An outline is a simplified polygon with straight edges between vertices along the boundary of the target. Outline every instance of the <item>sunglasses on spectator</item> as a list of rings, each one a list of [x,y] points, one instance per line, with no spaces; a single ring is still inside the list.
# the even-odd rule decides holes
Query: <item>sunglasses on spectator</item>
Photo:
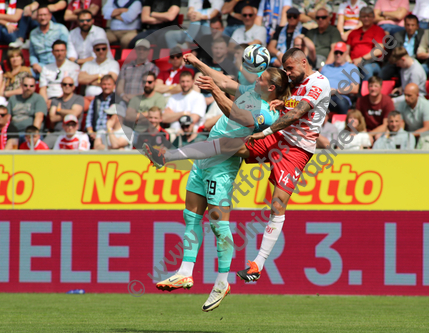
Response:
[[[24,84],[23,86],[26,88],[32,88],[36,86],[34,85],[30,85]]]
[[[100,51],[106,51],[107,49],[107,47],[102,47],[104,48],[95,48],[95,51],[99,52]]]
[[[178,59],[182,58],[182,55],[170,55],[170,59]]]
[[[339,54],[342,55],[345,53],[341,51],[335,51],[334,54],[337,55]]]
[[[254,14],[242,14],[243,17],[253,17]]]
[[[8,113],[0,113],[0,117],[4,117],[7,116]]]
[[[89,23],[92,19],[93,18],[89,19],[79,19],[79,22],[82,23]]]
[[[72,83],[62,83],[60,84],[64,87],[69,86],[69,87],[73,87],[74,84]]]
[[[290,19],[297,19],[298,17],[298,15],[289,14],[288,16],[287,14],[287,18]]]
[[[316,16],[316,20],[320,20],[320,19],[324,20],[328,18],[328,16]]]
[[[147,80],[148,81],[144,80],[143,81],[142,80],[143,84],[147,84],[145,83],[151,84],[155,81],[151,80],[153,81]]]
[[[78,126],[77,125],[77,123],[73,122],[69,122],[65,124],[65,126],[74,127]]]

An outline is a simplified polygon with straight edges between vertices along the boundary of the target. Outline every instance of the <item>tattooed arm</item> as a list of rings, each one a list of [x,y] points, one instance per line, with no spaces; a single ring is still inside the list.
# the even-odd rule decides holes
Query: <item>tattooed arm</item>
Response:
[[[262,139],[266,136],[271,134],[270,132],[274,133],[278,131],[288,127],[298,120],[312,109],[309,103],[305,101],[300,101],[298,105],[295,108],[279,118],[276,122],[267,129],[262,132],[256,133],[252,135],[248,138],[250,144],[253,146],[255,140]]]

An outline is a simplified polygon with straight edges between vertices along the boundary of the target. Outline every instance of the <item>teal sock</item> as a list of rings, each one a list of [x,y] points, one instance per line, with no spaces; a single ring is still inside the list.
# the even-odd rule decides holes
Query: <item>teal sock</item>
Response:
[[[196,258],[203,241],[203,229],[201,223],[203,216],[192,212],[186,209],[185,208],[183,215],[186,225],[183,243],[184,247],[184,254],[183,261],[192,262],[196,263]]]
[[[233,254],[233,239],[231,231],[229,225],[229,221],[222,221],[210,220],[210,224],[213,231],[216,237],[217,243],[218,265],[218,273],[225,273],[229,272]],[[228,243],[227,238],[231,239]]]

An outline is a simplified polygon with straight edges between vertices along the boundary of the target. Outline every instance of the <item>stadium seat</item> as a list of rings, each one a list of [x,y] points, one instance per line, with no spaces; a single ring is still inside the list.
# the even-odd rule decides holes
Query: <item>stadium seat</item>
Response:
[[[332,124],[336,123],[337,122],[345,122],[346,118],[347,115],[339,114],[334,114],[332,118]]]
[[[395,83],[397,83],[393,80],[384,80],[382,84],[382,94],[387,95],[389,95],[392,91],[395,86]],[[363,81],[362,84],[361,91],[361,95],[364,96],[368,95],[369,94],[368,85],[368,81]]]
[[[180,26],[182,25],[184,20],[184,16],[183,14],[179,14],[178,19],[178,25]]]
[[[171,66],[171,65],[168,60],[169,60],[170,53],[170,49],[166,48],[164,48],[160,50],[159,59],[156,59],[155,62],[156,66],[162,71],[168,70]],[[190,50],[181,51],[185,54],[189,53],[192,51]]]
[[[429,99],[429,80],[427,80],[426,83],[426,91],[427,93],[425,97],[427,98],[425,99]]]
[[[111,49],[111,53],[114,59],[115,59],[116,51],[116,49]]]
[[[332,13],[331,21],[331,25],[336,27],[336,23],[335,25],[336,21],[336,15],[337,15],[336,13]]]
[[[134,49],[123,49],[122,52],[121,57],[120,59],[124,61],[125,61],[130,54],[133,50]],[[153,49],[151,48],[150,52],[149,50],[148,60],[151,61],[152,61],[153,55]],[[135,54],[132,54],[131,57],[135,57]]]
[[[30,65],[30,57],[29,50],[27,49],[21,49],[22,52],[24,57],[25,62],[25,66],[29,67]]]

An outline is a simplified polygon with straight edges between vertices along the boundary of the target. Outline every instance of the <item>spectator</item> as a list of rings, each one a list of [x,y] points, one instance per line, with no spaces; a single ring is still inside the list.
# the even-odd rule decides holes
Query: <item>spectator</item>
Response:
[[[234,65],[232,61],[228,57],[228,47],[226,41],[222,38],[218,38],[213,41],[211,48],[212,57],[206,60],[206,64],[210,67],[227,75],[232,75],[236,80],[237,76],[237,69]]]
[[[133,138],[133,134],[132,130],[128,127],[124,126],[120,121],[117,113],[122,107],[116,104],[112,104],[109,108],[104,110],[107,119],[106,126],[107,130],[101,130],[97,131],[96,138],[94,142],[94,150],[106,150],[106,148],[110,150],[116,150],[131,149],[131,145]]]
[[[194,72],[191,68],[186,68],[181,48],[177,47],[170,50],[170,57],[169,62],[172,66],[171,68],[165,71],[160,72],[156,79],[155,86],[155,91],[161,93],[175,94],[181,92],[181,89],[179,83],[179,79],[181,72],[185,70],[191,72],[194,76]]]
[[[194,83],[191,72],[183,71],[180,75],[180,84],[182,92],[171,96],[168,101],[166,108],[163,115],[163,122],[171,124],[170,128],[174,131],[178,132],[180,129],[180,125],[178,121],[183,115],[188,115],[192,118],[193,124],[197,126],[197,128],[204,123],[203,119],[206,109],[206,103],[203,95],[193,90],[193,85]]]
[[[419,20],[420,28],[425,29],[429,29],[429,3],[425,0],[416,0],[414,8],[412,14],[416,15],[417,16]]]
[[[354,95],[359,92],[360,80],[360,74],[358,68],[354,65],[346,61],[347,51],[347,45],[343,42],[339,42],[335,44],[334,51],[334,64],[325,65],[320,73],[327,77],[331,86],[331,101],[329,106],[329,110],[338,114],[347,114],[352,104],[350,97],[350,95]],[[344,86],[343,82],[347,82],[348,86]]]
[[[383,44],[383,40],[385,33],[383,29],[374,24],[374,10],[370,7],[365,7],[360,10],[359,18],[362,23],[362,27],[354,30],[348,35],[347,43],[349,46],[350,56],[353,63],[357,66],[365,68],[364,73],[363,81],[367,81],[371,77],[380,73],[380,64],[372,58],[382,56]],[[375,45],[373,41],[377,43]]]
[[[146,131],[138,136],[137,144],[136,148],[140,149],[145,142],[157,149],[161,149],[170,148],[171,146],[169,133],[160,126],[162,119],[162,111],[158,106],[153,106],[148,110],[148,114],[147,118],[150,125],[148,127]]]
[[[24,132],[28,126],[33,125],[42,130],[44,116],[47,115],[47,106],[45,100],[39,94],[35,93],[35,87],[36,83],[35,78],[31,76],[26,76],[22,82],[22,89],[23,93],[20,95],[15,95],[10,98],[7,106],[8,110],[12,117],[11,124],[15,125],[19,132]]]
[[[415,145],[415,138],[412,134],[407,132],[402,129],[403,123],[402,117],[400,112],[394,110],[388,114],[387,123],[387,132],[382,134],[382,136],[374,142],[373,149],[404,149],[409,150],[414,149]]]
[[[79,20],[86,20],[88,23],[88,18],[80,18],[82,12],[85,12],[86,14],[90,13],[91,19],[94,21],[90,24],[94,24],[99,27],[103,26],[103,18],[100,9],[102,4],[102,0],[73,0],[69,2],[69,3],[65,12],[64,20],[71,23],[71,29],[75,29],[78,25],[80,27]],[[102,37],[105,38],[105,36]]]
[[[191,21],[186,33],[181,30],[170,31],[165,34],[165,37],[168,48],[172,48],[180,44],[184,43],[183,45],[179,45],[184,49],[190,49],[188,44],[193,43],[193,39],[196,39],[198,43],[201,38],[196,38],[200,35],[210,35],[210,31],[209,27],[211,19],[219,15],[223,4],[223,0],[190,0],[188,6],[187,18]]]
[[[174,148],[175,147],[182,147],[192,143],[203,141],[207,140],[207,136],[202,134],[196,133],[194,130],[194,124],[191,117],[189,115],[185,115],[181,117],[180,116],[179,123],[183,132],[183,134],[177,136],[173,143]]]
[[[25,0],[11,0],[6,3],[6,1],[2,1],[3,5],[0,11],[0,44],[9,44],[15,42],[18,36],[18,22],[20,21],[26,2]]]
[[[94,52],[96,56],[95,59],[84,63],[79,74],[78,80],[80,85],[87,85],[85,92],[85,96],[93,97],[102,93],[101,80],[104,75],[110,75],[115,80],[117,79],[119,72],[119,66],[118,62],[108,57],[108,40],[98,39],[92,43]]]
[[[387,32],[393,36],[397,32],[404,30],[404,20],[405,16],[409,13],[409,0],[377,0],[374,9],[375,17],[375,21],[383,30]]]
[[[420,136],[420,134],[424,132],[429,131],[429,102],[423,97],[419,96],[419,87],[415,83],[411,83],[406,86],[404,91],[405,101],[402,101],[395,105],[397,110],[402,113],[402,117],[405,123],[405,130],[413,133],[414,136]]]
[[[137,41],[145,38],[154,44],[159,44],[161,40],[156,40],[159,36],[158,34],[149,36],[159,30],[172,25],[178,25],[178,17],[181,4],[181,0],[149,0],[144,2],[143,9],[141,13],[141,20],[143,24],[147,25],[147,29],[141,32],[133,38],[128,47],[129,48],[133,49]]]
[[[136,114],[140,114],[146,118],[148,116],[147,111],[154,106],[158,106],[161,110],[165,108],[166,103],[165,99],[163,95],[155,91],[155,81],[156,77],[153,72],[149,72],[143,77],[144,87],[144,91],[142,95],[138,95],[132,98],[128,105],[127,114],[127,118],[135,119],[138,118]]]
[[[54,146],[53,150],[72,150],[87,151],[90,149],[90,145],[88,135],[79,131],[78,130],[78,120],[74,114],[69,114],[64,117],[63,124],[63,129],[65,134],[59,136]]]
[[[419,28],[419,23],[418,19],[415,15],[411,14],[405,17],[405,30],[397,32],[394,36],[399,46],[404,46],[408,53],[411,57],[416,58],[418,48],[424,34],[424,29]],[[388,63],[382,67],[381,72],[381,77],[385,80],[389,80],[393,77],[399,77],[399,68],[392,64]]]
[[[422,67],[423,67],[427,75],[429,75],[429,30],[425,30],[420,42],[418,46],[416,58],[422,63]]]
[[[97,131],[106,129],[106,125],[107,119],[106,114],[104,110],[109,108],[115,101],[115,80],[111,75],[107,74],[101,78],[101,85],[102,93],[96,96],[91,103],[87,114],[86,123],[86,128],[87,132],[92,139],[95,140]]]
[[[328,121],[330,117],[325,117],[324,120],[323,127],[322,125],[321,131],[317,140],[316,141],[317,148],[321,149],[325,148],[329,145],[332,140],[337,140],[338,136],[338,128],[330,122]]]
[[[300,17],[301,22],[302,22],[304,27],[308,29],[313,29],[317,27],[318,23],[316,18],[318,10],[323,8],[327,10],[329,14],[333,12],[333,8],[331,4],[331,0],[293,0],[294,7],[298,9],[302,14]]]
[[[267,32],[267,37],[266,44],[268,45],[276,30],[278,26],[282,26],[286,25],[286,13],[288,9],[292,6],[292,0],[261,0],[259,4],[257,15],[255,22],[257,25],[264,26]]]
[[[222,38],[226,41],[227,45],[229,45],[230,37],[224,34],[224,28],[221,16],[216,16],[210,20],[210,29],[211,35],[204,35],[204,38],[197,39],[197,43],[200,47],[196,50],[191,51],[197,53],[199,59],[212,59],[212,53],[211,49],[213,41]],[[245,0],[240,0],[243,1]]]
[[[372,76],[368,81],[368,86],[369,94],[358,99],[355,107],[363,114],[368,131],[371,131],[375,134],[380,133],[386,131],[387,125],[387,117],[389,113],[395,109],[392,99],[387,95],[382,94],[382,79],[376,76]]]
[[[339,31],[343,40],[343,41],[347,41],[349,35],[352,30],[356,30],[362,26],[362,22],[359,19],[359,14],[361,9],[366,6],[365,2],[361,0],[347,0],[340,4],[337,14],[338,15],[337,28]]]
[[[289,48],[293,47],[293,42],[296,37],[307,32],[307,29],[303,27],[299,19],[300,15],[299,11],[295,8],[289,8],[287,12],[287,20],[288,24],[284,26],[277,27],[276,31],[271,40],[268,46],[268,49],[271,55],[275,55],[278,61],[275,67],[280,67],[282,64],[282,59],[283,55]]]
[[[338,29],[330,24],[330,16],[328,10],[321,8],[317,11],[316,17],[315,17],[319,27],[306,31],[304,41],[305,45],[308,50],[308,57],[315,68],[319,69],[326,63],[332,63],[334,58],[333,55],[333,48],[337,42],[342,40]]]
[[[0,150],[9,150],[18,149],[18,143],[19,139],[18,130],[15,125],[10,122],[12,116],[8,112],[7,103],[3,104],[0,104]]]
[[[241,14],[244,25],[244,27],[241,27],[235,30],[231,37],[232,41],[231,40],[229,44],[231,53],[233,53],[235,45],[238,44],[246,43],[250,45],[257,44],[261,45],[266,46],[266,29],[256,24],[255,23],[256,15],[253,7],[249,6],[245,6],[242,10]]]
[[[33,75],[38,78],[39,74],[42,72],[42,68],[48,64],[55,62],[54,56],[52,52],[52,45],[57,40],[61,40],[67,43],[68,37],[68,30],[64,25],[57,23],[51,22],[52,15],[47,7],[40,7],[37,11],[37,19],[40,26],[31,31],[30,36],[30,64],[32,68]]]
[[[415,59],[409,56],[407,50],[403,46],[399,46],[394,49],[389,59],[390,63],[395,65],[400,68],[401,87],[395,88],[392,93],[398,92],[402,95],[404,88],[410,83],[415,83],[418,85],[420,92],[423,96],[426,94],[426,81],[427,77],[425,72],[421,64]],[[396,103],[404,99],[404,96],[394,97],[394,102]]]
[[[0,83],[0,96],[7,98],[9,98],[14,95],[18,95],[22,94],[22,86],[21,88],[22,79],[26,76],[31,75],[31,71],[29,67],[24,66],[24,57],[21,50],[17,49],[9,49],[7,55],[8,56],[7,63],[10,70],[4,74],[4,81]]]
[[[78,15],[79,19],[77,27],[70,32],[67,47],[67,58],[81,66],[86,62],[94,60],[96,56],[93,50],[93,45],[94,41],[99,40],[107,41],[107,37],[104,29],[94,25],[93,14],[88,10],[81,10]],[[107,58],[113,59],[110,49],[110,45],[107,43]]]
[[[130,43],[130,42],[136,35],[141,26],[141,22],[139,16],[142,11],[142,2],[139,0],[107,0],[102,9],[103,15],[105,20],[111,20],[110,28],[107,32],[107,36],[109,43],[119,42],[122,48],[126,49]]]
[[[247,6],[254,8],[254,12],[256,15],[260,0],[243,0],[239,1],[235,0],[226,0],[223,6],[221,11],[222,15],[228,14],[226,21],[227,25],[225,29],[225,35],[231,37],[234,31],[244,26],[243,22],[243,18],[241,14],[242,9]]]
[[[46,144],[46,143],[40,140],[39,128],[38,128],[33,125],[31,125],[26,128],[25,133],[25,140],[19,147],[20,150],[49,150],[49,148]]]
[[[65,77],[71,77],[78,86],[78,78],[80,67],[66,58],[67,50],[65,41],[58,40],[53,43],[52,52],[55,58],[55,62],[44,66],[40,75],[40,88],[39,93],[45,100],[49,110],[51,103],[51,99],[55,97],[61,97],[63,93],[61,86],[62,79]]]
[[[51,150],[52,149],[58,137],[62,131],[62,123],[66,115],[71,114],[75,115],[81,125],[81,117],[84,107],[84,98],[80,95],[74,93],[75,87],[73,78],[69,77],[63,77],[61,84],[62,92],[62,97],[57,98],[53,98],[49,112],[50,126],[50,132],[44,140]]]
[[[142,39],[136,42],[135,52],[136,54],[136,59],[124,64],[121,69],[116,92],[127,105],[134,96],[143,94],[144,89],[143,80],[144,75],[150,71],[158,75],[160,70],[152,63],[148,59],[150,48],[150,43],[146,39]]]
[[[345,130],[349,132],[349,134],[352,138],[351,140],[348,138],[342,142],[352,141],[349,143],[344,143],[344,150],[356,150],[363,149],[364,147],[368,148],[372,146],[373,141],[372,137],[366,132],[366,127],[365,120],[362,115],[362,113],[358,110],[353,109],[348,112],[345,123]],[[351,121],[352,123],[350,126],[348,125]]]

